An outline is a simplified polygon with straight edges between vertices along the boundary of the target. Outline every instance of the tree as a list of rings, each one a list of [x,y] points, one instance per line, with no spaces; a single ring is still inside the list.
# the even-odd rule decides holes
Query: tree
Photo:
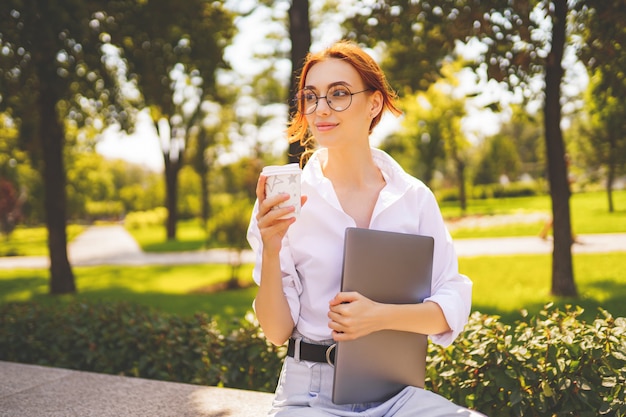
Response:
[[[246,238],[246,232],[249,224],[252,208],[252,204],[249,199],[235,196],[234,201],[231,201],[229,205],[221,208],[211,220],[209,228],[216,242],[229,248],[234,251],[235,257],[231,262],[231,275],[227,285],[227,289],[235,289],[240,288],[239,277],[239,271],[242,264],[242,251],[250,246]]]
[[[233,15],[224,8],[223,1],[191,0],[176,3],[165,0],[153,0],[145,3],[130,0],[109,1],[109,15],[102,18],[102,24],[108,32],[111,44],[120,47],[130,75],[135,82],[151,115],[161,141],[165,166],[167,222],[167,239],[176,239],[178,179],[178,174],[183,164],[183,153],[193,129],[201,120],[201,105],[206,100],[220,101],[216,88],[216,76],[218,69],[228,68],[223,56],[224,50],[234,35]]]
[[[479,40],[485,49],[476,60],[475,68],[485,70],[489,77],[528,97],[533,94],[532,81],[544,76],[544,130],[551,198],[554,221],[554,247],[552,259],[552,294],[564,296],[577,296],[577,290],[574,281],[571,250],[572,242],[569,199],[570,194],[565,156],[565,147],[561,130],[561,84],[564,72],[562,62],[566,39],[566,25],[568,14],[567,0],[531,0],[502,2],[495,0],[454,0],[432,1],[388,0],[365,5],[372,12],[357,15],[348,22],[348,33],[357,40],[374,46],[378,41],[386,42],[387,54],[384,65],[392,80],[414,90],[423,88],[438,77],[443,58],[453,53],[456,41]],[[543,29],[544,22],[551,26],[548,32]]]
[[[14,184],[7,179],[0,176],[0,235],[4,235],[8,239],[15,227],[19,218],[19,196]]]
[[[225,123],[223,122],[225,113],[219,104],[207,101],[203,104],[205,116],[201,124],[195,127],[191,133],[192,145],[192,150],[190,160],[191,165],[200,178],[201,198],[201,212],[200,216],[205,229],[211,214],[209,179],[210,167],[216,159],[213,148],[219,140],[216,139],[225,135],[219,130],[223,130]]]
[[[311,44],[311,32],[309,14],[309,0],[293,0],[289,12],[289,31],[291,43],[291,65],[292,71],[290,79],[289,99],[294,98],[297,91],[298,81],[297,78],[304,63],[304,59],[309,51]],[[298,143],[291,143],[289,147],[288,159],[290,163],[299,162],[300,156],[304,150],[302,144]],[[290,102],[289,115],[290,120],[297,110],[296,104]]]
[[[577,50],[579,56],[586,64],[592,77],[588,99],[592,126],[590,139],[593,150],[602,165],[606,167],[606,183],[609,211],[614,211],[612,194],[613,182],[619,169],[623,171],[626,164],[626,107],[623,102],[626,92],[626,75],[623,70],[626,66],[626,33],[623,23],[626,18],[626,10],[621,1],[595,0],[577,1],[575,7],[577,22],[582,29],[580,36],[580,44]]]
[[[28,163],[28,158],[25,152],[19,149],[17,132],[12,120],[5,114],[0,114],[0,233],[8,239],[11,233],[18,224],[25,219],[24,207],[28,197],[28,189],[35,184],[30,184],[30,180],[33,176],[33,172]]]
[[[541,113],[529,113],[529,111],[518,105],[513,105],[511,118],[504,124],[500,130],[500,134],[508,139],[515,148],[515,154],[518,156],[520,164],[519,168],[521,174],[527,174],[536,179],[545,177],[545,150],[543,138],[542,117]]]
[[[84,124],[92,121],[81,116],[86,107],[97,108],[108,118],[115,118],[125,125],[128,114],[118,111],[117,100],[120,96],[116,78],[110,75],[107,60],[102,59],[101,44],[93,18],[106,5],[106,1],[72,0],[49,2],[33,0],[5,0],[0,3],[0,111],[7,111],[18,126],[22,146],[29,151],[31,161],[39,171],[44,183],[44,205],[50,257],[50,293],[55,294],[72,293],[76,291],[73,273],[67,255],[66,215],[67,209],[65,172],[63,154],[65,131],[63,120],[71,114],[75,116],[77,121]]]
[[[487,139],[483,144],[484,150],[481,154],[475,177],[475,184],[491,184],[498,183],[502,175],[506,175],[509,178],[515,178],[519,172],[520,165],[520,159],[514,144],[511,138],[500,133]]]
[[[434,176],[437,169],[445,169],[446,155],[452,163],[454,172],[453,176],[459,191],[459,198],[462,211],[466,210],[465,170],[466,162],[466,150],[469,145],[461,130],[461,120],[465,114],[465,102],[464,98],[453,96],[453,86],[457,81],[452,74],[452,64],[445,71],[446,77],[433,84],[425,91],[407,95],[400,100],[404,113],[404,119],[402,123],[402,129],[383,143],[382,148],[388,151],[404,165],[411,172],[431,187]],[[399,144],[400,148],[394,150]]]
[[[604,168],[605,174],[605,186],[607,193],[608,212],[615,212],[613,197],[613,184],[616,177],[626,171],[626,107],[622,97],[617,97],[613,88],[604,89],[601,70],[597,69],[592,77],[588,90],[587,111],[589,120],[581,133],[585,136],[585,151],[582,156],[590,167],[596,166]]]

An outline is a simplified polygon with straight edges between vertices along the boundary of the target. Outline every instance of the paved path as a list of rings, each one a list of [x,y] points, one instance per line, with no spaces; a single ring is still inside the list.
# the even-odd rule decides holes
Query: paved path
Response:
[[[112,226],[93,226],[88,228],[68,245],[68,257],[73,266],[118,265],[139,265],[152,264],[156,265],[185,264],[228,263],[235,255],[232,251],[224,249],[216,249],[186,252],[158,253],[144,253],[136,242],[123,226],[116,225]],[[50,259],[44,255],[39,257],[0,257],[0,269],[17,268],[48,268]],[[251,251],[245,251],[242,256],[244,262],[253,262],[254,258]]]
[[[68,256],[73,266],[168,264],[189,264],[228,263],[234,255],[233,251],[218,249],[187,252],[163,253],[144,253],[133,238],[121,225],[112,226],[94,226],[88,228],[68,245]],[[552,249],[552,240],[543,240],[538,237],[518,237],[516,238],[500,238],[456,239],[455,244],[458,256],[462,257],[486,255],[531,254],[550,253]],[[573,245],[573,253],[594,253],[621,251],[626,251],[626,234],[595,234],[578,236],[579,243]],[[46,268],[49,264],[49,257],[0,257],[0,269],[19,268]],[[254,262],[254,257],[251,251],[243,251],[243,262]]]

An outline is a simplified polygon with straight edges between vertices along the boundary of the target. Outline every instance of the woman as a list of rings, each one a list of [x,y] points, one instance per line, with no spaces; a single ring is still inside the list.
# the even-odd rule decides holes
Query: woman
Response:
[[[318,148],[309,159],[302,173],[302,210],[297,218],[279,219],[293,211],[293,207],[271,209],[287,199],[286,195],[264,198],[265,177],[261,175],[256,189],[257,199],[247,237],[257,256],[253,279],[260,285],[255,301],[255,312],[265,335],[272,343],[279,345],[299,339],[298,344],[329,346],[338,341],[351,340],[382,329],[400,330],[428,334],[433,342],[446,346],[453,341],[466,324],[471,304],[471,280],[458,273],[456,254],[433,194],[423,183],[407,174],[391,157],[369,145],[369,135],[386,111],[399,115],[393,94],[381,70],[371,57],[352,42],[341,41],[322,52],[308,55],[301,74],[297,96],[298,112],[288,129],[289,141],[315,141]],[[433,236],[435,240],[432,289],[432,296],[420,304],[392,305],[377,303],[357,293],[340,292],[344,232],[348,226]],[[337,405],[332,402],[333,368],[324,360],[300,357],[291,348],[282,370],[271,415],[282,416],[461,416],[478,415],[426,390],[408,386],[393,398],[381,403]]]

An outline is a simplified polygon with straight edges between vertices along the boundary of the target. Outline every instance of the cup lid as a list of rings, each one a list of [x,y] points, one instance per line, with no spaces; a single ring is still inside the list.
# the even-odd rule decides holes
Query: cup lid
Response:
[[[273,165],[265,166],[261,172],[265,175],[291,174],[297,173],[301,173],[301,169],[298,163],[292,163],[284,165]]]

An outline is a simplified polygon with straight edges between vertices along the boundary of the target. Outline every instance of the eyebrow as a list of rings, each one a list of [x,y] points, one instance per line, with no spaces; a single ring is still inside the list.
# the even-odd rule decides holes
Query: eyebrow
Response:
[[[328,84],[327,89],[329,89],[332,87],[339,85],[350,87],[353,87],[349,82],[345,81],[338,81]],[[314,86],[309,85],[302,87],[306,89],[316,90],[318,89]]]

